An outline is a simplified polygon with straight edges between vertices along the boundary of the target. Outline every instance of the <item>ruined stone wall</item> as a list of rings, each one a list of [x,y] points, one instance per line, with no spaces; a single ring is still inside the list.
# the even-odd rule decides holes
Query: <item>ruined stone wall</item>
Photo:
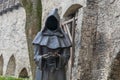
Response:
[[[95,62],[93,63],[96,63],[94,67],[93,67],[95,75],[96,74],[98,73],[100,75],[96,75],[95,79],[96,80],[109,80],[108,77],[112,67],[115,67],[110,65],[113,64],[117,64],[112,62],[114,62],[114,60],[119,53],[120,49],[120,37],[119,33],[120,29],[120,16],[119,18],[120,12],[119,14],[120,8],[120,1],[118,0],[106,0],[104,1],[99,1],[98,6],[98,20],[97,27],[96,44],[96,49],[94,53],[96,56],[93,57],[96,59],[92,60]],[[120,79],[116,79],[114,80],[118,80]],[[117,76],[119,76],[118,73]],[[119,63],[118,64],[119,66]]]
[[[118,0],[106,0],[102,1],[96,0],[87,0],[87,6],[83,9],[84,13],[83,18],[83,22],[81,32],[82,33],[81,38],[81,43],[80,56],[79,60],[81,68],[81,73],[80,80],[115,80],[119,80],[119,70],[114,72],[112,69],[112,73],[111,73],[111,68],[114,69],[115,68],[120,69],[113,64],[115,64],[119,65],[120,63],[118,62],[117,62],[116,58],[119,54],[120,48],[119,38],[120,40],[119,29],[120,29],[119,27],[120,23],[119,25],[120,17],[119,19],[120,12],[119,14],[120,6],[120,1]],[[112,76],[116,75],[115,77],[111,77],[111,75],[112,74],[114,74]],[[110,75],[110,79],[109,77]]]
[[[18,9],[14,9],[11,11],[9,11],[4,14],[0,15],[0,55],[4,56],[3,57],[3,74],[5,77],[8,67],[16,65],[15,66],[14,71],[15,71],[13,76],[14,76],[18,77],[19,75],[19,74],[23,68],[26,68],[28,73],[28,76],[31,77],[31,73],[29,60],[28,51],[27,42],[25,33],[25,29],[26,15],[25,11],[23,7],[19,7]],[[13,58],[14,58],[16,59],[11,59],[11,60],[15,60],[16,61],[10,62],[10,58],[13,56]],[[12,76],[8,74],[6,74],[9,76]],[[13,72],[9,72],[7,73],[11,73]]]

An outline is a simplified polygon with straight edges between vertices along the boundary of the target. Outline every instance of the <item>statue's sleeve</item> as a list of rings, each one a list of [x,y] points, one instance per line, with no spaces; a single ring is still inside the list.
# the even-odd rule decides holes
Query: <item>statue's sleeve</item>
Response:
[[[63,52],[61,56],[61,63],[65,66],[67,64],[70,57],[70,48],[65,48],[63,51]]]
[[[38,68],[39,67],[41,70],[42,68],[42,56],[40,54],[40,46],[38,45],[34,45],[34,60]]]

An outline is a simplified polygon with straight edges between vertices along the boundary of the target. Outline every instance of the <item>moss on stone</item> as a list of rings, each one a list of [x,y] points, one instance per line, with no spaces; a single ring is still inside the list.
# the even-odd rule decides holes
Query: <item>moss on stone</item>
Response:
[[[21,0],[22,2],[22,4],[25,9],[28,15],[29,14],[32,12],[32,4],[30,0]]]
[[[26,25],[25,29],[27,38],[28,48],[29,53],[30,63],[32,70],[31,68],[33,76],[34,79],[35,69],[35,65],[33,59],[34,54],[33,53],[33,48],[32,41],[35,36],[40,29],[41,29],[41,25],[42,11],[42,7],[41,0],[33,0],[35,1],[29,0],[21,0],[21,3],[25,9],[26,13]]]
[[[38,27],[39,31],[41,28],[41,24],[42,12],[42,5],[40,0],[37,0],[37,14],[38,18],[37,16],[39,23],[38,21],[38,25],[39,29]]]
[[[21,78],[9,77],[0,76],[0,80],[31,80],[26,78]]]

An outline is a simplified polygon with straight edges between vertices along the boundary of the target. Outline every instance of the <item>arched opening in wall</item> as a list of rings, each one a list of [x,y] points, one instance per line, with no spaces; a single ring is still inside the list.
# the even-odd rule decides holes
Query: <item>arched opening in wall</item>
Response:
[[[1,54],[0,59],[0,75],[3,75],[3,56]]]
[[[62,23],[62,29],[66,32],[67,32],[69,36],[72,43],[72,47],[70,51],[70,58],[67,70],[68,74],[67,76],[68,80],[71,80],[72,79],[72,75],[70,74],[72,74],[72,70],[74,59],[75,45],[75,40],[74,42],[75,36],[75,29],[77,25],[78,18],[78,14],[79,10],[82,6],[79,4],[74,4],[72,5],[68,8],[63,16]]]
[[[9,76],[14,76],[15,74],[16,65],[15,61],[15,57],[12,55],[9,60],[7,67],[6,75]]]
[[[28,73],[26,68],[23,68],[19,74],[19,77],[22,78],[29,78]]]
[[[120,80],[120,52],[114,60],[111,66],[111,71],[109,75],[108,80]]]

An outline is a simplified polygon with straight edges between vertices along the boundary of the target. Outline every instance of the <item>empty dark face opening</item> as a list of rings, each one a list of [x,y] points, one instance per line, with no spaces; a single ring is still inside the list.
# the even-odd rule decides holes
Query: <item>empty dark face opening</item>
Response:
[[[45,25],[47,28],[48,29],[52,31],[56,30],[58,27],[58,20],[53,16],[52,16],[48,17],[48,19],[46,21]]]

